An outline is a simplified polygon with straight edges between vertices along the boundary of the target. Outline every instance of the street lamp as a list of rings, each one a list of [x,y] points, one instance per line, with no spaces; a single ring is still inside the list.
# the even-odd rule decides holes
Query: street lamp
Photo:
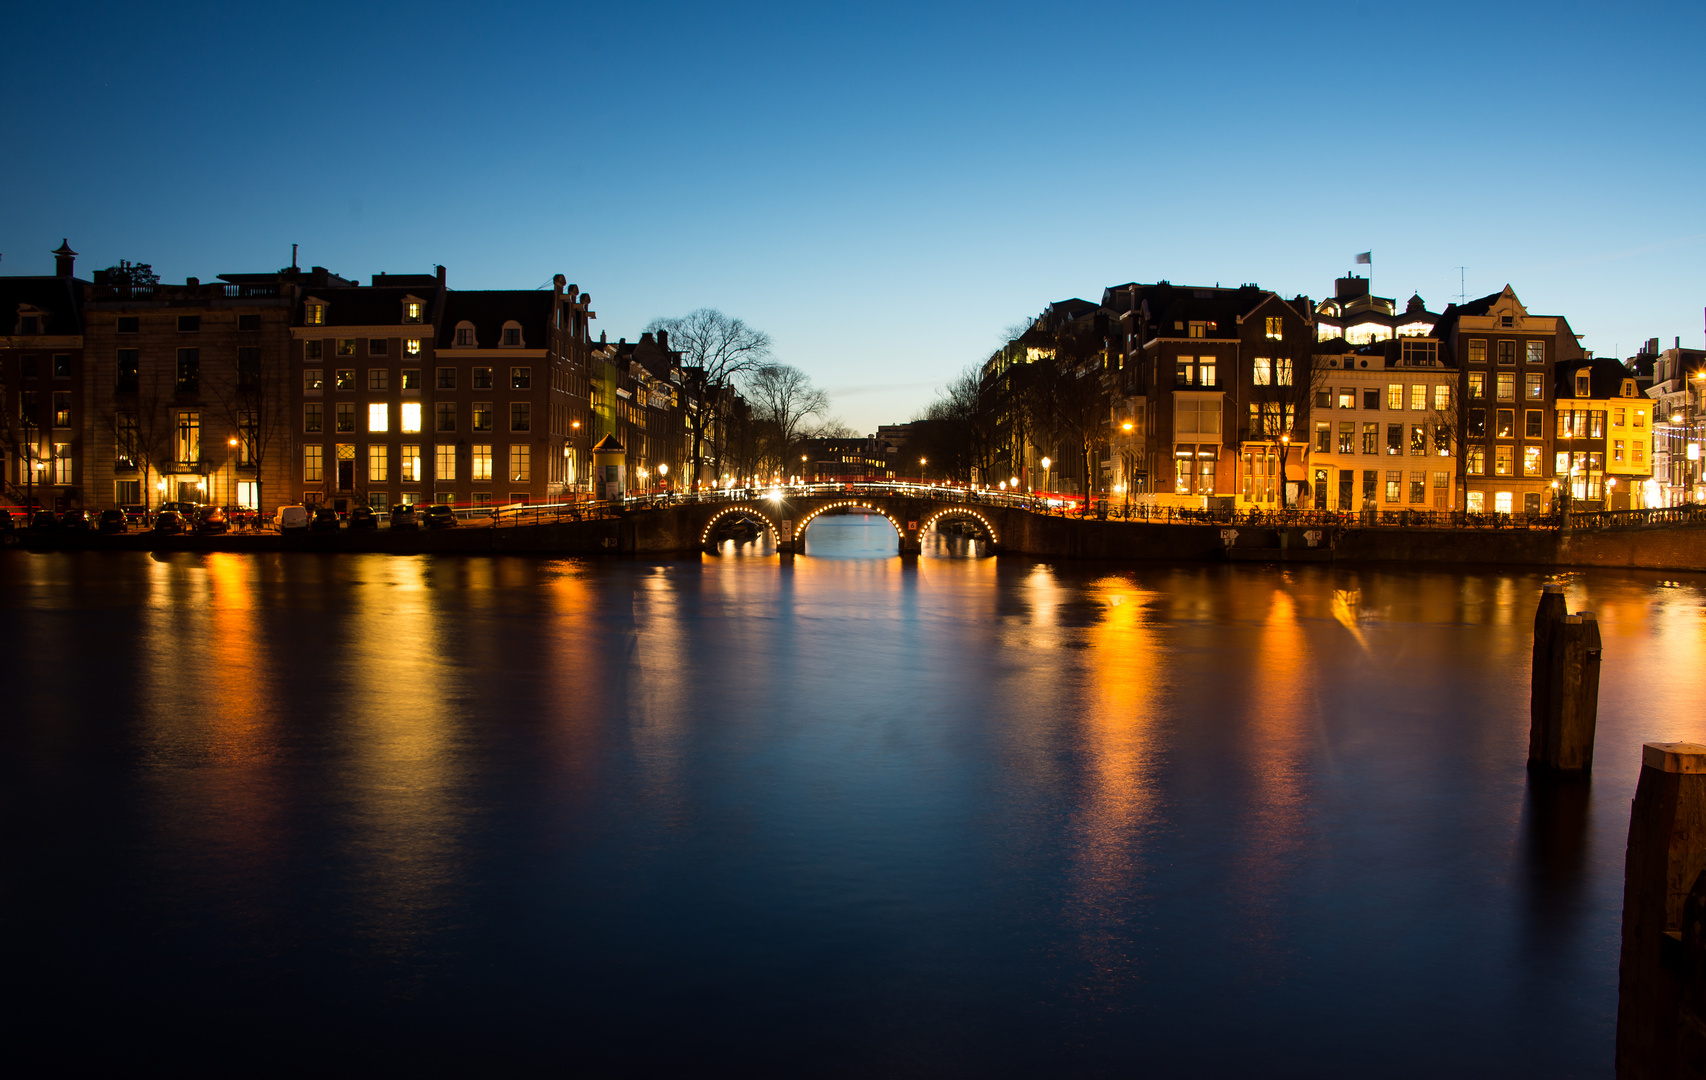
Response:
[[[1049,457],[1045,456],[1040,459],[1040,465],[1045,471],[1045,494],[1049,492],[1052,488],[1050,472],[1052,462]]]
[[[228,443],[231,453],[228,457],[227,512],[231,512],[233,504],[232,499],[234,484],[234,476],[235,456],[239,441],[237,437],[233,436],[228,439]]]

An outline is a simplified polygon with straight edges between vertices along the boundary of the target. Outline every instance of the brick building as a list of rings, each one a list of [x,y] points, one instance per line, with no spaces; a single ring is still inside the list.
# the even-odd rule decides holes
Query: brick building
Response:
[[[0,477],[6,489],[0,502],[62,509],[86,504],[86,411],[83,379],[84,345],[82,313],[84,282],[74,277],[75,252],[64,242],[55,252],[55,275],[0,277],[0,369]]]
[[[1382,339],[1355,349],[1342,339],[1318,345],[1313,365],[1318,375],[1310,417],[1311,441],[1309,464],[1313,508],[1344,512],[1447,511],[1455,507],[1455,452],[1457,372],[1441,358],[1437,340],[1427,336]]]

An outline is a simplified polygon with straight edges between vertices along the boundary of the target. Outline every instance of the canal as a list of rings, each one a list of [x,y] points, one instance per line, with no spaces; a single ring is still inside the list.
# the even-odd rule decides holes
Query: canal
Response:
[[[1571,609],[1597,611],[1606,646],[1593,783],[1541,786],[1525,775],[1530,628],[1543,577],[1518,571],[1053,563],[971,557],[966,538],[928,537],[924,557],[902,562],[883,518],[818,519],[801,555],[784,564],[755,544],[671,563],[427,556],[0,554],[0,776],[6,969],[14,989],[12,1051],[48,1050],[65,1064],[151,1061],[254,1070],[529,1066],[597,1073],[785,1072],[821,1075],[1155,1075],[1610,1076],[1624,839],[1642,741],[1705,739],[1706,579],[1599,571],[1565,575]]]

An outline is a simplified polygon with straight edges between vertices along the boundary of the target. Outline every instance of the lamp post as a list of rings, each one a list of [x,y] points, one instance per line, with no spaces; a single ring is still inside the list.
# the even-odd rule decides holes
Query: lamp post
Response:
[[[23,422],[25,438],[24,449],[26,456],[24,463],[26,476],[26,506],[29,514],[33,515],[36,509],[33,493],[34,479],[37,463],[37,453],[33,433],[35,426],[31,418],[26,417]]]
[[[667,487],[667,476],[669,471],[669,467],[667,463],[660,463],[658,466],[658,474],[660,478],[660,483]]]
[[[1045,496],[1052,490],[1052,478],[1050,472],[1052,464],[1051,458],[1045,456],[1041,458],[1039,463],[1045,471],[1045,485],[1044,490]]]
[[[1287,508],[1288,502],[1287,458],[1290,441],[1289,432],[1283,432],[1280,438],[1281,447],[1280,460],[1280,506],[1282,510]]]
[[[234,473],[236,453],[239,442],[237,437],[233,436],[228,439],[229,452],[228,459],[227,505],[226,509],[228,518],[233,508],[232,496],[234,485]]]

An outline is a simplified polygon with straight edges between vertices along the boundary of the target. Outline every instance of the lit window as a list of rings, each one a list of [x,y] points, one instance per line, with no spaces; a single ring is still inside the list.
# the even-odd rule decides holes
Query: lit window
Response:
[[[1646,409],[1638,408],[1633,411],[1633,427],[1638,429],[1646,427]]]
[[[408,339],[405,343],[405,351],[406,355],[413,356],[418,355],[421,351],[421,343],[420,339]]]
[[[1499,372],[1497,376],[1497,401],[1515,401],[1515,373]]]
[[[491,456],[492,448],[490,444],[473,444],[471,448],[472,472],[472,481],[491,481]]]
[[[1468,392],[1470,400],[1479,400],[1485,398],[1485,373],[1468,373]]]
[[[1533,477],[1542,476],[1542,458],[1543,448],[1537,445],[1526,445],[1523,449],[1523,475]]]
[[[1625,449],[1624,440],[1613,440],[1613,450],[1612,459],[1614,463],[1622,463],[1625,459]]]
[[[1623,428],[1626,424],[1626,409],[1622,408],[1612,409],[1612,426],[1615,428]]]
[[[1386,409],[1393,411],[1401,411],[1404,407],[1404,387],[1400,384],[1389,384],[1387,388],[1386,401]]]
[[[1410,386],[1410,410],[1415,411],[1426,411],[1428,389],[1426,385],[1414,384]]]
[[[530,445],[524,444],[512,444],[510,448],[510,481],[515,482],[530,482]]]
[[[388,405],[384,403],[369,403],[368,408],[368,431],[374,433],[382,433],[388,431]]]
[[[1412,471],[1410,474],[1408,503],[1413,504],[1421,504],[1425,502],[1426,486],[1426,471]]]
[[[423,320],[424,306],[421,302],[409,301],[404,304],[404,323],[418,323]]]
[[[388,447],[384,444],[369,444],[369,479],[373,482],[388,482]]]
[[[355,339],[336,339],[335,344],[335,352],[337,356],[354,356],[356,343]]]
[[[1259,357],[1253,360],[1252,383],[1259,386],[1272,385],[1273,373],[1271,359]]]
[[[1287,356],[1275,359],[1275,368],[1276,384],[1282,386],[1293,386],[1293,360]]]
[[[1513,469],[1513,447],[1505,445],[1495,447],[1495,475],[1502,476],[1511,476]]]
[[[1412,456],[1426,456],[1427,448],[1426,429],[1421,425],[1410,425],[1410,452]]]
[[[1579,371],[1575,376],[1574,385],[1576,398],[1586,398],[1591,396],[1591,377],[1588,371]]]
[[[1361,453],[1366,454],[1376,454],[1380,451],[1378,447],[1379,437],[1379,424],[1375,422],[1365,422],[1362,427]]]
[[[325,325],[325,304],[311,303],[305,306],[305,324],[310,325]]]
[[[421,481],[421,461],[420,448],[418,444],[402,444],[399,463],[400,471],[400,478],[403,483],[417,483]]]
[[[1466,467],[1468,475],[1485,475],[1485,449],[1479,446],[1473,446],[1467,449],[1467,463]]]
[[[1487,358],[1487,342],[1483,339],[1471,339],[1468,344],[1468,363],[1485,365]]]
[[[1283,335],[1283,322],[1281,317],[1267,317],[1265,321],[1266,323],[1266,337],[1271,340],[1281,340]]]
[[[1513,510],[1513,496],[1511,492],[1497,492],[1495,495],[1495,512],[1502,514],[1510,514]]]
[[[305,483],[318,483],[323,482],[323,469],[322,446],[318,445],[305,445],[303,460],[303,478]]]
[[[1539,401],[1544,400],[1543,377],[1540,373],[1526,373],[1525,378],[1525,399],[1532,401]]]
[[[1400,499],[1402,481],[1403,475],[1402,471],[1388,471],[1386,475],[1385,492],[1385,502],[1390,503],[1398,503]]]
[[[492,407],[490,402],[475,402],[473,406],[473,431],[493,431]]]
[[[1468,513],[1478,514],[1484,512],[1484,493],[1477,491],[1471,491],[1466,493],[1466,508]]]
[[[435,446],[435,478],[440,481],[454,481],[456,477],[456,467],[455,444],[442,443]]]
[[[1434,410],[1442,412],[1450,411],[1450,386],[1446,384],[1438,384],[1433,387],[1433,406]]]
[[[417,402],[403,402],[400,407],[400,431],[404,433],[419,433],[421,429],[421,404]]]
[[[1531,340],[1526,343],[1526,361],[1528,365],[1540,366],[1545,363],[1545,345],[1543,341]]]

